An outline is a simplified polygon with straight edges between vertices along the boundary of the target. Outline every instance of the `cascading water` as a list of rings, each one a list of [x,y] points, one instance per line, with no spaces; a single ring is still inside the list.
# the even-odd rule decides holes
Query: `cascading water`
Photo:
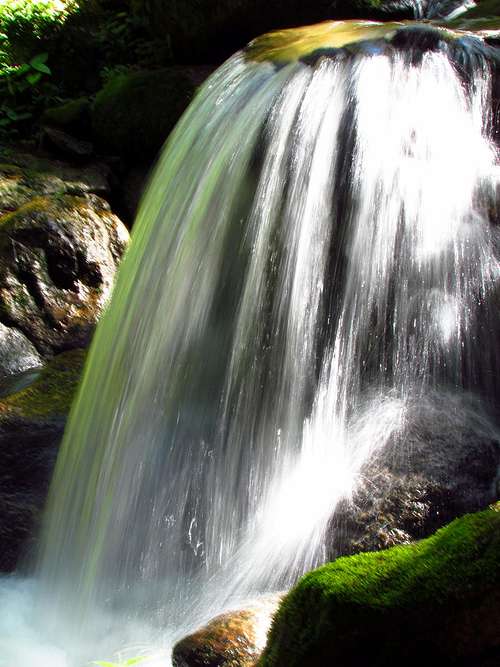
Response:
[[[497,157],[491,134],[491,68],[480,38],[453,38],[429,29],[362,25],[362,43],[348,49],[334,40],[312,56],[300,54],[303,32],[286,37],[281,49],[262,51],[258,41],[228,61],[204,86],[171,137],[142,206],[130,250],[122,266],[110,308],[97,331],[81,390],[72,412],[53,483],[43,539],[37,612],[44,634],[69,652],[58,664],[79,667],[138,638],[164,646],[237,599],[290,586],[298,576],[324,559],[325,530],[337,502],[351,493],[364,461],[405,428],[409,406],[450,394],[446,411],[465,411],[469,393],[491,394],[488,377],[499,369],[494,345],[475,343],[497,323],[492,301],[500,279],[494,213]],[[493,435],[495,426],[476,414],[477,427]],[[324,24],[319,32],[335,34],[337,24]],[[342,23],[344,43],[346,31],[359,29]],[[31,657],[30,667],[47,664]]]

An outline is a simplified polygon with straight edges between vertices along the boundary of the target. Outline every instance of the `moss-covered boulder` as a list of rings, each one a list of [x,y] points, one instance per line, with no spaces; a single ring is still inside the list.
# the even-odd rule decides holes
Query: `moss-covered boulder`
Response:
[[[500,503],[482,512],[457,519],[427,539],[411,545],[339,559],[306,575],[284,600],[274,620],[266,648],[258,667],[345,667],[436,664],[442,667],[462,666],[491,667],[500,663]]]
[[[203,627],[179,641],[174,647],[172,658],[173,667],[254,667],[264,647],[267,633],[273,616],[283,595],[277,594],[262,597],[243,609],[226,612],[216,617]]]
[[[41,122],[52,127],[60,128],[72,133],[79,135],[86,135],[90,131],[91,123],[91,102],[85,96],[69,101],[62,105],[49,108],[42,114]]]
[[[52,472],[63,433],[66,419],[82,370],[85,354],[84,350],[74,350],[57,356],[42,370],[32,384],[18,392],[0,400],[0,505],[2,509],[0,516],[0,571],[13,571],[22,553],[28,549],[36,529],[45,501]]]
[[[151,159],[156,156],[177,121],[189,103],[194,93],[195,85],[191,73],[183,68],[173,67],[158,70],[138,72],[116,76],[97,94],[94,105],[92,119],[94,140],[98,148],[103,152],[128,158],[134,161]]]
[[[23,333],[42,354],[47,355],[77,347],[85,346],[110,296],[115,273],[128,241],[128,231],[103,199],[94,195],[76,196],[63,194],[37,197],[14,211],[0,217],[0,322]]]

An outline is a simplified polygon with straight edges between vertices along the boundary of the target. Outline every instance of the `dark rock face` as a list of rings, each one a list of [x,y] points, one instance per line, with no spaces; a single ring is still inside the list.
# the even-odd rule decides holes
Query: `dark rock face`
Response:
[[[330,525],[330,557],[386,548],[426,537],[442,526],[458,516],[479,510],[500,497],[500,448],[499,433],[491,421],[472,399],[444,395],[434,396],[409,408],[406,428],[381,452],[363,470],[352,502],[344,502],[337,508]]]
[[[264,647],[266,636],[271,623],[272,617],[277,608],[282,596],[276,595],[262,598],[243,610],[228,612],[216,617],[198,631],[184,638],[174,646],[172,659],[174,667],[254,667]]]
[[[0,520],[0,540],[2,547],[0,554],[0,572],[12,572],[18,564],[21,554],[29,551],[36,528],[39,524],[57,454],[58,447],[64,431],[65,418],[57,417],[50,419],[27,419],[12,416],[0,418],[0,494],[2,509]]]
[[[85,356],[84,350],[75,350],[56,356],[29,386],[20,391],[0,400],[0,505],[2,509],[0,516],[0,571],[9,572],[16,568],[22,553],[29,551],[44,506],[49,484],[70,405],[78,384]]]
[[[0,320],[6,325],[18,329],[32,342],[39,352],[47,355],[87,344],[91,333],[110,295],[116,270],[128,240],[128,232],[118,218],[112,214],[107,203],[94,195],[79,196],[61,195],[34,198],[13,212],[0,218]]]

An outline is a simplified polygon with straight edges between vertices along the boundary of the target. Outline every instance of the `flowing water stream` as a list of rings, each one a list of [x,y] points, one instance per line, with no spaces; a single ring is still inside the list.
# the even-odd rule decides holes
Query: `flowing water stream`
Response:
[[[496,218],[497,152],[493,142],[491,49],[476,37],[445,38],[431,29],[403,26],[384,36],[366,37],[353,48],[330,43],[316,54],[266,55],[257,44],[231,58],[205,84],[169,140],[143,202],[129,253],[122,265],[111,304],[95,336],[82,387],[71,414],[51,490],[36,584],[10,581],[3,595],[28,601],[18,613],[37,617],[24,634],[7,644],[8,667],[79,667],[127,648],[129,656],[162,647],[158,664],[166,664],[169,644],[221,609],[259,593],[284,589],[325,558],[325,532],[336,503],[352,493],[364,462],[406,426],[410,411],[434,395],[454,397],[442,409],[462,414],[469,395],[495,396],[499,354],[491,338],[497,319],[499,269]],[[474,417],[482,428],[494,433],[496,426],[481,414]]]

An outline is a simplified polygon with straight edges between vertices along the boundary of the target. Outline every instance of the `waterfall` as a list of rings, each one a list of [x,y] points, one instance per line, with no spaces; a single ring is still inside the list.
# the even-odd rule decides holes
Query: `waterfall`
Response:
[[[120,617],[127,626],[123,642],[146,621],[166,644],[231,603],[258,593],[285,588],[325,558],[325,531],[337,502],[353,492],[363,464],[404,428],[415,406],[439,394],[444,410],[461,410],[470,395],[493,396],[499,365],[495,341],[489,341],[498,302],[498,231],[495,225],[496,151],[492,139],[492,70],[482,40],[466,36],[446,39],[434,29],[403,27],[345,47],[329,44],[311,57],[254,56],[256,45],[232,57],[207,81],[169,139],[142,204],[129,251],[120,270],[113,300],[95,336],[82,385],[71,413],[50,494],[40,562],[40,614],[49,635],[63,634],[82,646],[68,664],[80,667],[117,639],[104,619]]]

